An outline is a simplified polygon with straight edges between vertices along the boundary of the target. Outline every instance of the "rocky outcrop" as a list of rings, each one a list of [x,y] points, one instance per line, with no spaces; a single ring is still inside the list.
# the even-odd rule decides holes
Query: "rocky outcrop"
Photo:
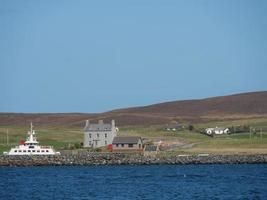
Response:
[[[46,156],[14,156],[0,155],[0,166],[43,166],[82,165],[80,166],[87,165],[139,165],[162,164],[224,164],[259,163],[267,163],[267,155],[208,155],[202,156],[198,155],[190,156],[167,156],[145,157],[139,154],[115,153],[87,153],[89,154],[75,155],[68,155]]]

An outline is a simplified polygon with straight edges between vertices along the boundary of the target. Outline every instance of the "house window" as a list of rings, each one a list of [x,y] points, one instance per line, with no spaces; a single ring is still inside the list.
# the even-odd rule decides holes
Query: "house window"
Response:
[[[89,138],[91,138],[91,134],[89,134]]]
[[[122,147],[124,147],[124,144],[121,144]]]
[[[40,150],[37,150],[37,152],[40,152]]]
[[[117,145],[116,143],[116,147],[119,147],[118,143]]]
[[[97,138],[99,138],[99,133],[97,133]]]
[[[105,138],[107,138],[107,133],[105,133]]]
[[[97,143],[99,142],[95,141],[96,146],[99,144]]]
[[[26,150],[23,150],[23,152],[26,152]]]
[[[35,150],[32,150],[32,152],[35,152]]]
[[[44,150],[41,150],[41,152],[44,152]]]
[[[17,152],[17,150],[13,151],[16,152]]]
[[[133,144],[128,144],[129,149],[130,148],[133,148]]]
[[[139,148],[141,148],[141,144],[139,144]]]
[[[89,146],[93,145],[92,144],[90,140],[89,142]]]
[[[107,141],[105,141],[105,145],[107,145]]]
[[[49,152],[47,149],[46,152]]]
[[[22,152],[20,149],[19,152]]]
[[[31,152],[31,150],[28,150],[28,152]]]

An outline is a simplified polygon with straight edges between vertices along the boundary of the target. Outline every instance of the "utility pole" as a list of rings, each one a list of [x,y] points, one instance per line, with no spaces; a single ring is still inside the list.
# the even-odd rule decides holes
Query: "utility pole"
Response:
[[[8,128],[6,132],[6,136],[7,142],[6,140],[7,144],[8,145],[9,145],[9,141]]]

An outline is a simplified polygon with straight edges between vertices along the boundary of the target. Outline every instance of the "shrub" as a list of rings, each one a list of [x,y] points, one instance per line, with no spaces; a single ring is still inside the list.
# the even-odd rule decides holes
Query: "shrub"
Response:
[[[189,132],[190,131],[193,131],[194,130],[194,126],[190,124],[188,127]]]

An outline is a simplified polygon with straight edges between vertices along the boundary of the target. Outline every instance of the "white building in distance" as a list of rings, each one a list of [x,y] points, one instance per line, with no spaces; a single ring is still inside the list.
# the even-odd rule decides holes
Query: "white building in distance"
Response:
[[[113,140],[116,135],[117,129],[115,126],[115,121],[113,120],[112,119],[111,123],[104,123],[103,120],[99,120],[99,122],[95,124],[94,123],[90,123],[89,120],[86,120],[86,124],[84,128],[84,144],[83,142],[84,147],[88,147],[97,148],[107,146],[112,143]]]
[[[211,135],[213,134],[218,135],[225,134],[229,134],[230,132],[229,128],[223,128],[218,127],[214,128],[208,128],[205,130],[206,134]]]

